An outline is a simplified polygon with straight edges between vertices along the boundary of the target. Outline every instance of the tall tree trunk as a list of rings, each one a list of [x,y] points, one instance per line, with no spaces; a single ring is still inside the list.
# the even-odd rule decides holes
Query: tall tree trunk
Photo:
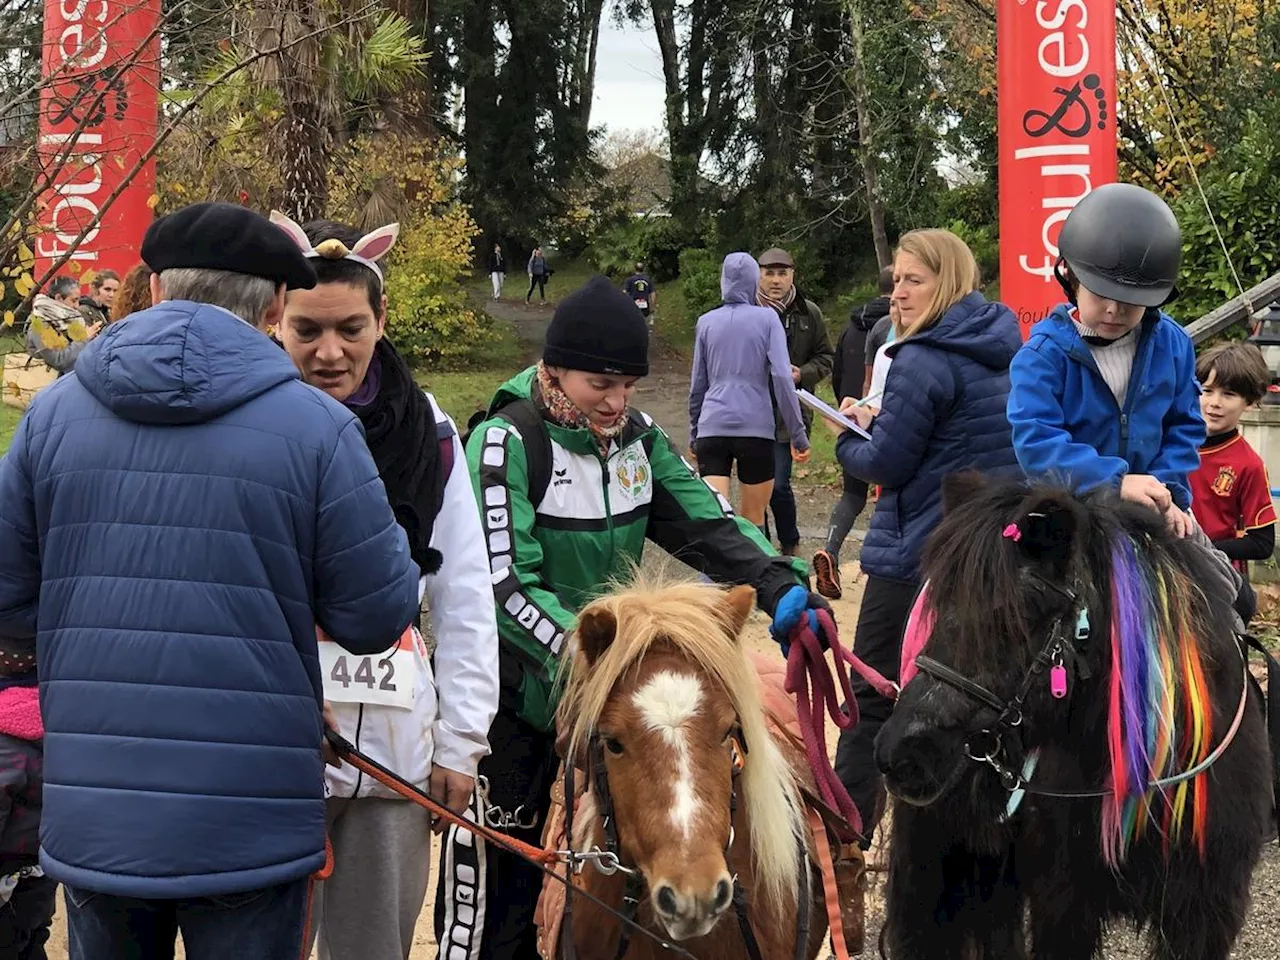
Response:
[[[594,85],[597,67],[597,55],[600,26],[604,5],[603,0],[583,0],[575,53],[575,94],[578,100],[574,105],[584,128],[589,128],[594,95]]]
[[[859,0],[847,0],[853,49],[852,70],[853,89],[858,127],[858,149],[863,170],[863,177],[878,265],[882,268],[891,265],[892,253],[887,234],[884,206],[879,194],[876,157],[874,147],[873,121],[871,116],[864,55],[864,29],[863,16]]]
[[[287,105],[278,157],[281,167],[283,185],[286,201],[285,212],[298,223],[325,218],[327,211],[328,199],[325,139],[319,110],[314,103],[295,101]]]
[[[280,136],[271,151],[281,171],[285,212],[300,223],[326,216],[328,193],[326,162],[329,132],[321,104],[324,89],[331,81],[323,67],[320,29],[323,25],[323,15],[315,0],[277,0],[275,4],[258,6],[250,15],[255,44],[258,50],[282,47],[277,53],[263,61],[259,74],[260,81],[278,90],[283,107]]]
[[[673,217],[683,219],[696,214],[700,150],[691,140],[689,125],[685,115],[686,93],[681,70],[680,45],[675,22],[675,0],[651,0],[651,10],[663,67],[665,94],[666,123],[670,148],[670,176],[671,186],[670,211]]]
[[[465,110],[463,137],[467,168],[468,197],[478,224],[487,236],[498,236],[502,225],[496,223],[488,190],[492,186],[494,122],[497,104],[496,55],[493,0],[473,0],[465,5],[463,17],[463,42],[460,54]]]
[[[425,47],[431,54],[421,68],[421,79],[413,89],[404,91],[399,97],[401,114],[412,132],[426,139],[435,139],[439,132],[435,115],[435,67],[437,52],[434,45],[431,14],[434,0],[389,0],[388,5],[391,11],[407,20],[413,27],[416,34],[424,41]]]

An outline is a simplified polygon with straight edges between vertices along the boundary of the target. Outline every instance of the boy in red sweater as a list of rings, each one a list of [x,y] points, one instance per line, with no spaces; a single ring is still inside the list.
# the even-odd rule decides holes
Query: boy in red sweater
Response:
[[[1276,515],[1270,495],[1269,476],[1261,458],[1240,434],[1237,426],[1243,412],[1263,399],[1272,377],[1259,349],[1251,343],[1233,342],[1217,346],[1199,357],[1195,373],[1202,386],[1200,404],[1208,435],[1200,451],[1201,465],[1190,477],[1193,515],[1207,536],[1230,559],[1245,581],[1236,603],[1237,611],[1246,625],[1256,611],[1256,598],[1249,583],[1248,560],[1268,560],[1274,552]]]

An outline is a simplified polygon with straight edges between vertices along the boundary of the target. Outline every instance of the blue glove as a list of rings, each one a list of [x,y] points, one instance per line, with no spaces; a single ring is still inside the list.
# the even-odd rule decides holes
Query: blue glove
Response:
[[[791,633],[801,621],[801,616],[808,616],[808,627],[820,641],[824,650],[828,648],[828,639],[820,628],[816,613],[817,609],[832,610],[824,597],[810,592],[804,587],[798,585],[786,591],[775,607],[773,622],[770,629],[773,637],[779,644],[784,656],[789,656]]]
[[[778,643],[786,644],[792,632],[809,606],[808,599],[809,594],[805,587],[797,585],[788,589],[776,604],[770,633]]]

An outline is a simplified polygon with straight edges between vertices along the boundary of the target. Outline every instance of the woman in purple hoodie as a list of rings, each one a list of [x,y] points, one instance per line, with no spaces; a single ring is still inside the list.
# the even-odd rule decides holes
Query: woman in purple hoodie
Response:
[[[740,515],[762,527],[774,484],[775,409],[780,410],[791,436],[793,461],[806,462],[809,457],[809,442],[801,415],[783,328],[775,311],[755,305],[760,271],[757,262],[748,253],[733,253],[726,257],[721,270],[722,306],[700,317],[697,323],[690,398],[690,447],[705,481],[727,499],[730,491],[730,475],[735,461],[741,490]]]

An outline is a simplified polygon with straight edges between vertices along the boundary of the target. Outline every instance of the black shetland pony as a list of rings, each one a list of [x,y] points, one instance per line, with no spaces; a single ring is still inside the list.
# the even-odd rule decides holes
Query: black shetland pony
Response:
[[[1159,515],[1108,496],[1078,498],[1060,489],[990,481],[965,473],[947,481],[944,516],[923,560],[926,583],[907,631],[906,648],[924,648],[876,745],[877,762],[895,799],[883,946],[892,960],[1083,960],[1100,956],[1105,930],[1114,921],[1126,919],[1148,934],[1152,960],[1226,960],[1247,913],[1250,881],[1271,809],[1271,777],[1263,707],[1250,685],[1233,624],[1231,587],[1208,550],[1168,534]]]

